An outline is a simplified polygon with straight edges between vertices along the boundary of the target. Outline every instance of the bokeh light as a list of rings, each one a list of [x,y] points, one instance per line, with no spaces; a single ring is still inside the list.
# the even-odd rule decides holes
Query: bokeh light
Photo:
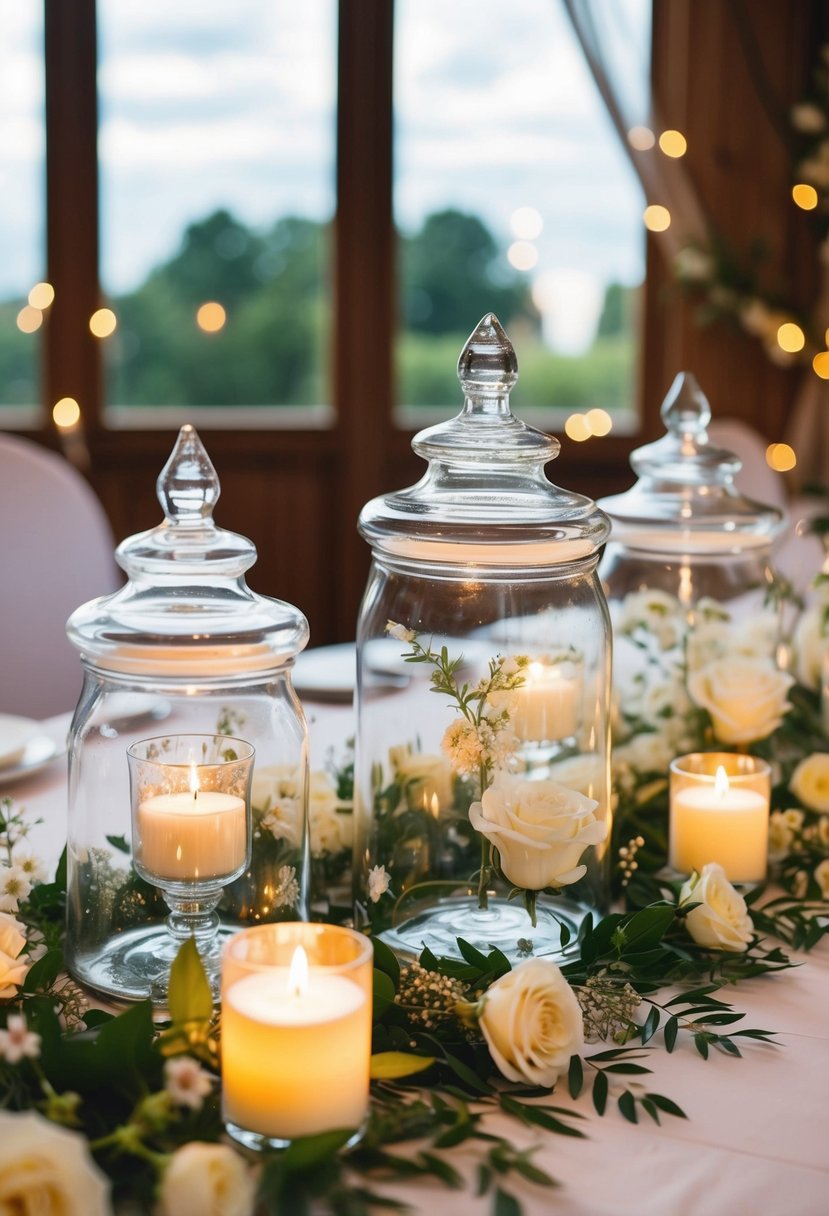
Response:
[[[780,472],[786,472],[796,467],[796,454],[790,445],[783,443],[773,443],[766,449],[766,461],[770,468]]]
[[[656,232],[661,232],[666,230],[670,227],[671,221],[671,216],[669,210],[664,206],[657,204],[653,204],[646,207],[643,216],[644,224],[649,231]]]
[[[792,188],[792,197],[796,205],[802,209],[807,210],[812,210],[816,208],[818,203],[818,195],[816,190],[812,185],[804,183],[797,183]]]
[[[18,329],[22,332],[27,334],[32,333],[39,329],[43,320],[43,314],[39,309],[30,305],[25,305],[17,315],[16,322]]]
[[[784,352],[793,353],[801,351],[805,345],[805,335],[800,326],[792,322],[785,322],[778,328],[776,337],[778,345]]]
[[[95,337],[101,338],[105,338],[109,336],[115,331],[117,324],[117,319],[115,314],[110,308],[101,308],[92,314],[89,323],[90,330]]]
[[[812,363],[813,370],[821,379],[829,380],[829,350],[820,352],[814,356]]]
[[[628,142],[633,149],[639,151],[646,151],[652,149],[655,143],[655,137],[653,131],[646,126],[638,125],[630,129],[627,136]]]
[[[538,249],[528,241],[519,240],[512,243],[509,248],[507,254],[508,260],[513,267],[520,271],[528,271],[537,265],[539,258]]]
[[[603,437],[610,433],[612,426],[612,419],[610,414],[605,410],[601,408],[592,408],[585,414],[585,419],[592,435],[598,437]]]
[[[28,293],[28,302],[31,307],[42,311],[49,307],[52,303],[55,296],[55,292],[53,286],[45,280],[34,285]]]
[[[222,305],[214,301],[208,301],[200,306],[196,315],[196,322],[200,329],[207,333],[214,333],[220,331],[226,323],[226,311]]]
[[[584,415],[580,413],[574,413],[567,418],[564,426],[565,434],[571,439],[577,442],[582,442],[590,438],[592,433],[590,425]]]
[[[527,206],[522,206],[514,211],[510,218],[510,227],[514,236],[521,240],[532,241],[540,235],[543,229],[543,218],[537,209]]]
[[[685,155],[687,148],[687,143],[686,139],[682,133],[672,128],[662,132],[659,138],[659,147],[664,154],[672,158],[679,158]]]
[[[66,429],[76,426],[80,418],[80,408],[77,401],[71,397],[63,397],[55,404],[52,411],[53,420],[58,427]]]

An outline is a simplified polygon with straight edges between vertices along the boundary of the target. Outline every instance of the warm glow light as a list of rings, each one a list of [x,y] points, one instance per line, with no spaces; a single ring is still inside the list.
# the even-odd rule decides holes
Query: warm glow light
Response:
[[[591,428],[585,416],[580,413],[574,413],[566,421],[564,426],[565,434],[571,439],[577,442],[581,442],[589,439],[592,433]]]
[[[728,778],[724,766],[721,765],[717,767],[715,778],[714,789],[715,795],[719,798],[723,798],[728,794],[729,788]]]
[[[440,805],[437,793],[433,793],[431,797],[430,808],[432,818],[436,820],[439,819],[440,811]]]
[[[663,132],[659,138],[659,144],[660,148],[664,154],[672,158],[680,158],[687,152],[687,142],[684,136],[677,130],[670,129]]]
[[[190,791],[192,792],[195,800],[200,789],[200,783],[195,763],[191,763],[188,782]]]
[[[818,205],[818,195],[816,190],[812,185],[804,183],[797,183],[792,188],[792,197],[796,205],[802,209],[807,210],[813,210]]]
[[[805,336],[803,330],[796,324],[792,322],[786,322],[779,327],[777,331],[777,342],[779,347],[783,350],[790,353],[795,353],[801,351],[805,345]]]
[[[77,401],[70,397],[63,397],[55,404],[52,411],[53,420],[58,427],[65,429],[69,429],[77,425],[80,418],[80,408]]]
[[[538,251],[534,245],[527,241],[520,240],[512,243],[507,252],[507,257],[511,265],[516,269],[522,271],[527,271],[531,269],[538,263],[539,257]]]
[[[43,315],[40,309],[26,304],[18,313],[16,322],[19,330],[24,333],[32,333],[39,329],[43,320]]]
[[[288,983],[288,991],[291,996],[300,997],[307,991],[309,970],[307,954],[303,946],[299,945],[295,948],[289,970]]]
[[[115,331],[117,324],[117,319],[113,311],[107,308],[102,308],[95,311],[90,318],[89,325],[90,330],[95,337],[102,338],[108,337]]]
[[[671,216],[669,211],[666,207],[657,204],[653,204],[646,207],[643,216],[644,223],[647,229],[653,232],[661,232],[667,230],[671,223]]]
[[[829,380],[829,350],[820,352],[814,356],[812,363],[813,369],[818,376],[823,379]]]
[[[44,281],[38,283],[33,286],[28,295],[28,302],[31,307],[42,311],[49,307],[52,303],[55,296],[55,292],[53,286],[49,283]]]
[[[796,454],[790,445],[783,443],[775,443],[768,446],[766,453],[766,461],[770,468],[780,472],[786,472],[796,467]]]
[[[628,142],[633,149],[639,151],[646,151],[652,149],[655,143],[655,138],[654,134],[647,126],[635,126],[628,131]]]
[[[226,320],[226,311],[222,305],[214,301],[209,301],[200,306],[196,315],[197,326],[205,332],[212,333],[220,331],[224,327]]]
[[[606,410],[599,408],[592,408],[586,412],[585,418],[588,425],[593,436],[600,437],[606,436],[612,430],[612,419],[610,415]]]
[[[513,234],[516,238],[529,241],[536,239],[541,233],[543,229],[543,218],[537,209],[528,206],[524,206],[515,210],[510,217],[510,226]]]

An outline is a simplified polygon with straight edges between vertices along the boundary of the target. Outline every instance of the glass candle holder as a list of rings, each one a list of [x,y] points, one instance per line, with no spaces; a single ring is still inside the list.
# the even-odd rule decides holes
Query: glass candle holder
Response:
[[[149,985],[150,996],[158,1003],[166,1002],[170,965],[182,943],[193,936],[216,998],[219,994],[220,953],[217,936],[219,917],[216,909],[225,887],[244,872],[251,858],[250,795],[254,750],[250,743],[227,736],[186,734],[142,740],[127,750],[130,777],[133,865],[140,878],[161,890],[170,912],[166,922],[167,939],[157,944]]]
[[[260,925],[240,932],[225,947],[222,971],[222,1072],[223,1116],[228,1133],[239,1142],[252,1149],[285,1148],[294,1138],[340,1129],[355,1129],[349,1145],[359,1141],[368,1110],[372,1012],[373,949],[370,940],[359,932],[331,925],[298,923]]]
[[[756,884],[765,880],[768,863],[768,831],[771,784],[770,767],[767,762],[754,756],[732,753],[709,752],[691,754],[674,759],[670,767],[669,865],[677,872],[686,875],[712,861],[721,864],[732,883]]]

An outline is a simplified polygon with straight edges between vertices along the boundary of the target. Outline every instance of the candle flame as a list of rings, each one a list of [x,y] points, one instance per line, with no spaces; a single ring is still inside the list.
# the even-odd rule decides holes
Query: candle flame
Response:
[[[288,982],[288,991],[290,996],[301,997],[308,988],[308,959],[305,949],[300,945],[295,948],[289,971]]]
[[[723,798],[728,794],[729,788],[729,781],[724,766],[721,765],[717,767],[715,778],[714,787],[715,795],[719,798]]]
[[[200,783],[195,763],[191,763],[190,767],[189,782],[189,788],[193,795],[194,801],[196,800],[200,789]]]
[[[527,670],[527,675],[529,680],[537,680],[541,678],[545,669],[543,664],[536,660],[534,660],[529,663]]]
[[[437,794],[433,792],[431,799],[431,815],[436,820],[439,818],[440,806]]]

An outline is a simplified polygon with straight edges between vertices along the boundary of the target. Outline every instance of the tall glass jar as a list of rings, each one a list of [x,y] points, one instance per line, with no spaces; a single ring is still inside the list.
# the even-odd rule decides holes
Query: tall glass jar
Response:
[[[509,393],[517,379],[516,354],[496,318],[488,314],[474,331],[459,358],[458,370],[465,401],[457,417],[417,434],[412,447],[429,465],[418,485],[371,501],[360,514],[359,529],[372,547],[372,565],[358,623],[355,774],[356,914],[403,956],[416,956],[426,945],[437,954],[458,954],[458,936],[485,950],[496,945],[511,957],[558,952],[570,940],[587,908],[603,908],[607,893],[607,841],[610,816],[608,719],[610,667],[608,613],[595,567],[609,523],[592,501],[550,484],[543,466],[559,452],[559,442],[523,424],[510,412]]]
[[[115,556],[129,578],[119,592],[82,605],[70,618],[66,631],[81,655],[85,681],[71,727],[69,751],[68,908],[66,959],[72,975],[86,986],[120,999],[140,999],[148,994],[166,936],[167,907],[159,892],[136,874],[131,860],[128,746],[157,735],[159,748],[174,735],[213,734],[239,737],[254,747],[252,862],[244,874],[226,888],[219,909],[225,934],[246,923],[306,916],[307,726],[290,678],[294,659],[308,641],[305,617],[292,605],[255,594],[246,586],[244,573],[256,560],[256,549],[247,539],[216,527],[211,514],[219,495],[218,477],[194,428],[185,425],[156,486],[165,522],[120,544]]]
[[[638,481],[627,492],[600,501],[613,525],[600,568],[614,629],[614,777],[620,798],[618,822],[626,848],[637,838],[646,842],[641,861],[654,865],[664,858],[664,819],[669,765],[676,756],[716,744],[729,747],[751,742],[736,723],[731,737],[714,739],[699,708],[707,708],[706,681],[715,679],[727,699],[727,681],[745,687],[755,662],[770,669],[787,659],[780,641],[782,588],[771,569],[771,547],[782,523],[781,511],[744,498],[733,482],[742,464],[733,453],[715,448],[707,436],[711,410],[693,375],[678,374],[660,410],[667,432],[660,440],[636,450],[630,460]],[[748,660],[749,669],[733,667]]]

